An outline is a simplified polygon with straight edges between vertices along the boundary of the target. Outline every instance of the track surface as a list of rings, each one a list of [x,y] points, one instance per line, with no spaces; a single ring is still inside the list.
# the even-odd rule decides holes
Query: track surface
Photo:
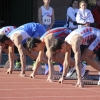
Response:
[[[25,77],[23,78],[18,76],[20,72],[21,71],[14,71],[13,74],[9,75],[5,74],[6,72],[7,71],[3,68],[0,68],[0,100],[100,100],[100,86],[94,85],[85,85],[85,87],[83,88],[78,88],[74,87],[75,85],[76,80],[65,80],[63,84],[59,84],[56,79],[56,81],[52,83],[48,82],[46,82],[47,76],[48,75],[36,75],[36,77],[35,79],[31,79],[29,76],[32,71],[26,71],[27,77]],[[93,68],[89,67],[86,68],[90,70],[90,74],[97,74],[97,73]]]

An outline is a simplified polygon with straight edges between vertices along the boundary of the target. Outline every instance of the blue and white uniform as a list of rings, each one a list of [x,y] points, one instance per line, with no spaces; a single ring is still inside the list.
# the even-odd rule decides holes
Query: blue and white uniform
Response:
[[[45,27],[42,25],[41,24],[32,22],[33,23],[28,23],[21,26],[17,28],[8,34],[7,36],[13,41],[13,35],[17,33],[22,35],[23,39],[22,38],[22,43],[26,41],[26,39],[32,37],[36,38],[37,37],[41,37],[46,31]]]
[[[50,8],[48,10],[43,7],[45,6],[41,6],[42,15],[41,18],[42,16],[42,21],[45,28],[47,29],[51,23],[52,21],[52,13],[53,15],[52,7],[48,7]]]
[[[49,34],[53,34],[57,40],[58,39],[64,40],[67,35],[70,35],[68,34],[72,31],[71,30],[70,28],[62,27],[57,27],[59,28],[55,28],[48,31],[40,38],[42,41],[44,37]]]
[[[72,19],[75,23],[76,21],[76,17],[78,9],[79,8],[75,8],[75,10],[73,7],[69,7],[67,10],[67,15],[66,13],[67,19],[67,23],[65,24],[69,25],[67,26],[73,29],[77,28],[77,25],[74,25],[73,22],[69,21],[69,19]]]
[[[86,22],[90,23],[94,23],[94,19],[92,14],[90,10],[87,9],[83,10],[80,8],[77,13],[76,18],[76,22],[79,23],[85,24]],[[85,26],[82,25],[78,25],[78,28],[83,27]]]
[[[98,53],[97,52],[100,47],[100,30],[92,27],[82,27],[84,28],[80,28],[73,31],[65,38],[65,42],[66,41],[70,44],[72,43],[70,42],[73,36],[77,35],[75,34],[79,34],[83,37],[83,41],[82,44],[87,43],[88,49],[94,52],[94,53]]]

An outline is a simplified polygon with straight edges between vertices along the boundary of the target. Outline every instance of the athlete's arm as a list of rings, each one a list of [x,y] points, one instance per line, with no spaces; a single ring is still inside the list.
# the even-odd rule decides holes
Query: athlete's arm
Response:
[[[14,37],[14,42],[15,46],[19,49],[18,50],[20,57],[21,65],[22,69],[22,73],[20,74],[24,74],[25,70],[26,61],[26,57],[24,53],[22,42],[22,36],[18,36]]]
[[[39,67],[42,61],[43,56],[44,52],[44,48],[43,50],[39,51],[39,53],[34,66],[34,71],[33,69],[34,73],[34,77],[36,74],[37,68]]]
[[[72,49],[74,53],[75,63],[75,65],[77,73],[78,81],[82,81],[81,76],[81,54],[80,45],[82,41],[81,40],[83,39],[81,39],[74,41],[72,44]]]
[[[51,29],[52,29],[53,26],[55,21],[54,10],[52,7],[52,12],[51,23],[49,27],[48,26],[47,31]]]
[[[40,24],[43,24],[42,19],[41,15],[42,17],[42,13],[41,6],[38,10],[38,20]]]
[[[10,69],[11,71],[14,65],[14,45],[10,45],[8,48],[9,52],[8,55],[10,64],[9,68],[10,66]]]
[[[60,82],[62,84],[64,79],[66,76],[68,69],[70,65],[70,59],[71,53],[71,49],[69,49],[65,54],[65,56],[63,64],[63,71],[62,76],[59,80],[59,84]]]
[[[55,38],[53,34],[51,32],[50,34],[44,37],[44,39],[47,50],[46,54],[48,58],[49,72],[49,77],[47,78],[51,79],[52,75],[53,62],[52,59],[53,56],[52,53],[50,49],[50,47],[52,43],[52,40],[53,42]]]

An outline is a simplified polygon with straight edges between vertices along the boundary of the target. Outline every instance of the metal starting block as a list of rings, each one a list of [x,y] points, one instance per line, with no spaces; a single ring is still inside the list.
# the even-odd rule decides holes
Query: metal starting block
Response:
[[[37,71],[37,74],[40,75],[44,75],[45,73],[45,71]],[[62,75],[62,72],[56,71],[54,71],[54,75]]]
[[[98,81],[94,81],[88,80],[84,80],[83,83],[85,85],[98,85]]]
[[[21,71],[21,68],[14,68],[15,71]],[[32,71],[32,68],[26,68],[26,71]]]
[[[89,70],[86,70],[84,77],[82,78],[83,80],[84,85],[100,85],[100,82],[98,82],[99,78],[99,75],[89,75]],[[67,77],[63,78],[66,80],[77,80],[77,74],[75,70],[73,74],[71,75],[73,76]],[[61,77],[61,75],[57,76],[56,75],[52,78],[55,80],[59,80]]]
[[[88,76],[89,80],[99,80],[100,75],[99,77],[99,75],[90,75]]]
[[[4,68],[9,68],[9,60],[8,60],[3,67]]]
[[[68,80],[76,80],[77,79],[77,75],[75,70],[74,72],[70,77],[66,77],[63,79]],[[86,80],[87,79],[88,81],[88,72],[90,71],[86,70],[84,77],[81,79]],[[58,80],[62,77],[60,76],[54,76],[53,78],[54,80]]]

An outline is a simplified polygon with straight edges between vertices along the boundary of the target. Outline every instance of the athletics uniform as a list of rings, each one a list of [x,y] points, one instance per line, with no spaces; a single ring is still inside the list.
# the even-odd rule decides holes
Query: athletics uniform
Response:
[[[43,42],[44,41],[44,37],[49,34],[53,34],[55,37],[55,38],[64,40],[67,35],[71,32],[71,29],[63,27],[57,27],[59,28],[55,28],[48,31],[40,38]],[[62,72],[63,68],[61,64],[59,63],[57,64],[60,66],[60,70],[58,71]],[[47,66],[45,72],[46,75],[48,72],[48,65],[45,66]],[[46,47],[44,51],[46,52]]]
[[[52,11],[52,7],[48,7],[50,8],[48,10],[43,7],[45,6],[41,6],[42,14],[41,18],[42,16],[42,21],[45,28],[47,29],[51,23]]]
[[[83,41],[82,44],[87,43],[87,45],[88,49],[94,52],[94,53],[98,53],[97,52],[100,47],[100,30],[92,27],[82,27],[84,28],[77,29],[71,32],[70,35],[69,35],[65,38],[65,42],[66,40],[70,45],[70,41],[73,36],[77,34],[79,34],[83,37]]]
[[[90,23],[94,23],[94,19],[92,14],[90,10],[86,9],[86,10],[79,9],[77,14],[76,19],[77,23],[85,24],[86,22]],[[82,25],[78,25],[78,28],[85,27]]]
[[[7,36],[13,41],[13,35],[17,33],[21,34],[23,38],[22,41],[22,43],[25,43],[27,38],[34,37],[35,38],[39,36],[40,38],[46,31],[46,30],[43,25],[40,25],[42,24],[31,22],[33,23],[28,23],[21,26],[9,33]]]
[[[2,27],[0,30],[0,34],[2,31],[7,37],[9,33],[15,29],[17,28],[14,26],[5,26],[6,27]]]
[[[76,8],[75,10],[73,7],[69,7],[67,10],[67,15],[66,13],[67,19],[67,24],[66,22],[67,26],[68,27],[69,27],[73,29],[76,29],[77,27],[78,26],[73,23],[74,22],[76,22],[76,17],[78,9]],[[69,20],[72,19],[73,21],[73,22],[71,21]]]
[[[49,34],[53,34],[57,40],[58,39],[64,40],[67,35],[71,32],[71,29],[69,28],[61,27],[57,27],[59,28],[55,28],[48,31],[39,39],[43,40],[44,37]]]

